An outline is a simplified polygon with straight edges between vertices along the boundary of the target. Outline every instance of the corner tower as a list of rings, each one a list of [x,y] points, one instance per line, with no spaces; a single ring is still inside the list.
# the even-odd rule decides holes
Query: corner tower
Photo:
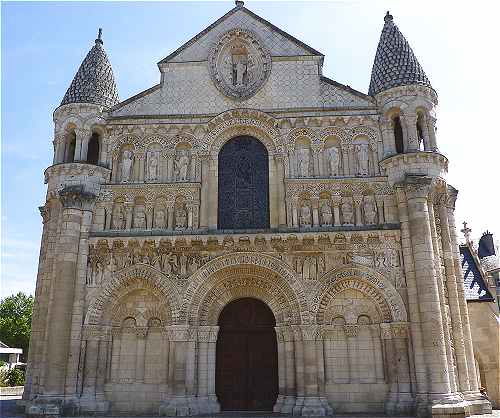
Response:
[[[76,393],[77,370],[69,359],[79,356],[83,308],[81,295],[85,284],[88,250],[87,242],[94,218],[95,202],[102,184],[110,179],[104,113],[119,100],[111,66],[103,46],[100,29],[94,45],[81,64],[59,107],[54,112],[55,135],[53,164],[45,170],[45,181],[48,185],[45,205],[39,208],[43,218],[43,226],[32,328],[32,333],[24,400],[38,399],[27,404],[26,412],[33,415],[60,414],[67,412],[66,408],[77,405],[68,393]],[[90,401],[104,409],[106,404],[100,402],[102,394],[90,394]],[[77,404],[82,405],[87,401],[84,396]]]

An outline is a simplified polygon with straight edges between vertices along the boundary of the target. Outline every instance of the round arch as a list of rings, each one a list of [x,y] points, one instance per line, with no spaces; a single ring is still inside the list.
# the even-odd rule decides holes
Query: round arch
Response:
[[[146,264],[138,264],[133,266],[127,267],[114,274],[103,286],[98,295],[91,303],[87,312],[84,323],[97,325],[102,323],[102,321],[111,319],[109,315],[113,312],[113,308],[123,296],[135,289],[147,289],[161,298],[166,304],[168,308],[165,319],[175,322],[179,315],[179,297],[175,284],[171,278],[160,271]]]
[[[395,288],[388,280],[378,273],[366,267],[355,266],[332,270],[326,273],[321,279],[322,284],[316,292],[312,300],[312,311],[315,312],[317,323],[323,324],[326,310],[330,302],[336,295],[345,290],[352,289],[360,292],[370,299],[377,307],[380,313],[383,322],[407,322],[407,312],[402,298]]]
[[[269,306],[275,316],[277,325],[286,323],[301,324],[308,312],[308,306],[304,291],[294,272],[283,262],[271,256],[261,254],[241,252],[219,257],[206,264],[192,276],[184,297],[184,303],[181,311],[188,323],[203,325],[216,325],[220,313],[227,304],[234,300],[242,298],[253,298],[261,300]]]

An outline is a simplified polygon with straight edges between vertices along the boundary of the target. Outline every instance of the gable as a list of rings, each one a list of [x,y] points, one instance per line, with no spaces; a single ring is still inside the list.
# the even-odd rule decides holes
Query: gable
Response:
[[[336,107],[362,107],[375,105],[375,101],[372,97],[351,88],[321,75],[320,80],[320,97],[321,103],[323,108]]]
[[[178,62],[205,61],[213,44],[219,39],[222,34],[232,29],[239,28],[251,31],[260,39],[268,50],[271,56],[324,56],[322,54],[258,16],[244,7],[236,7],[183,45],[164,59],[160,61],[159,65],[169,62]]]
[[[493,297],[488,289],[484,278],[468,246],[464,245],[460,245],[460,258],[464,282],[464,292],[467,301],[494,301]]]

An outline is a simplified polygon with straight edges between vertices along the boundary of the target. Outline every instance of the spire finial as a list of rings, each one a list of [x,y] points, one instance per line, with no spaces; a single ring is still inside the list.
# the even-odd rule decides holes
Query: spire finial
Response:
[[[244,5],[244,1],[240,0],[235,0],[235,3],[236,7],[243,7]]]
[[[393,20],[393,16],[389,13],[391,12],[387,11],[385,16],[384,18],[384,22],[387,23],[392,22]]]
[[[102,38],[101,40],[102,36],[102,28],[99,28],[98,31],[98,36],[96,40],[95,41],[96,44],[99,43],[102,45],[103,43]]]
[[[463,233],[466,240],[466,243],[469,244],[471,243],[470,238],[471,229],[467,227],[467,222],[464,221],[463,224],[464,228],[460,231]]]

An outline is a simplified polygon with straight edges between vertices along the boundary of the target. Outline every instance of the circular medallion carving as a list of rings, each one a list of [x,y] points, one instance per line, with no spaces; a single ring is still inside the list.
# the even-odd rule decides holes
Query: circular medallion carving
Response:
[[[253,96],[262,86],[269,76],[271,68],[271,58],[269,54],[253,33],[247,30],[239,29],[233,29],[223,34],[219,40],[211,49],[208,60],[210,73],[213,80],[218,89],[224,94],[229,97],[242,100]]]

